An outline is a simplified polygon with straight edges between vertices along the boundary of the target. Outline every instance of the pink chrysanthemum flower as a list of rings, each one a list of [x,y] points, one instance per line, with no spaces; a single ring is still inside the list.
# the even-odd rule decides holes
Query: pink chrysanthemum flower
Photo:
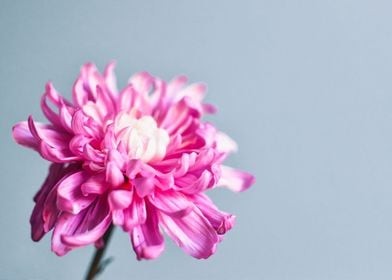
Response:
[[[75,248],[91,244],[102,245],[102,237],[112,224],[120,227],[129,234],[138,259],[152,259],[158,257],[164,249],[164,239],[161,232],[161,228],[187,253],[196,258],[207,258],[214,253],[217,244],[234,223],[234,216],[219,210],[203,192],[217,186],[223,186],[235,191],[244,191],[255,181],[252,175],[221,165],[228,154],[236,150],[236,143],[212,125],[201,120],[203,113],[214,113],[214,106],[202,103],[206,87],[201,84],[186,85],[187,79],[183,76],[177,77],[168,83],[145,72],[134,75],[124,89],[118,93],[112,63],[107,66],[103,74],[99,73],[93,64],[84,65],[73,87],[72,102],[64,99],[49,82],[41,100],[41,107],[50,124],[34,122],[32,117],[14,126],[13,136],[17,143],[35,150],[45,159],[52,162],[46,180],[34,198],[35,206],[30,220],[33,240],[37,241],[53,228],[52,249],[60,257]]]

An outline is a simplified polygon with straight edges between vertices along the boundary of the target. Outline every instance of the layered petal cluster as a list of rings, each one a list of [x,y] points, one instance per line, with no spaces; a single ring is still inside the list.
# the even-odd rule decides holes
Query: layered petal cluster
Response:
[[[234,216],[218,209],[203,192],[217,186],[223,186],[237,192],[245,190],[253,184],[255,178],[250,174],[222,165],[226,157],[237,148],[235,142],[208,122],[201,121],[202,114],[215,112],[213,105],[202,103],[206,89],[203,84],[188,84],[185,76],[178,76],[168,83],[145,72],[132,76],[124,90],[117,91],[113,62],[101,74],[93,64],[85,64],[73,86],[72,101],[68,101],[59,94],[50,82],[47,86],[41,100],[41,108],[50,124],[44,124],[34,121],[32,117],[13,126],[13,137],[17,143],[35,150],[45,159],[52,162],[47,178],[34,198],[35,206],[30,219],[33,240],[37,241],[53,228],[52,241],[52,251],[61,256],[73,249],[90,244],[102,245],[102,237],[111,225],[119,226],[129,234],[137,259],[152,259],[158,257],[164,249],[163,231],[188,254],[196,258],[207,258],[214,253],[217,244],[234,223]]]

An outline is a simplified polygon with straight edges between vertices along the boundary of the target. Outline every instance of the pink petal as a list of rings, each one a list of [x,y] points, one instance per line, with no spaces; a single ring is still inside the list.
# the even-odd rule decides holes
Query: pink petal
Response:
[[[28,120],[28,125],[31,133],[38,143],[40,143],[39,149],[41,156],[50,161],[55,162],[67,162],[80,159],[72,153],[69,148],[69,143],[71,139],[69,134],[58,130],[55,127],[34,122],[31,115]]]
[[[241,192],[247,190],[255,181],[255,177],[249,173],[237,170],[230,167],[225,166],[221,166],[221,177],[217,185],[220,186],[226,187],[231,190],[235,192]]]
[[[183,192],[187,194],[193,194],[201,192],[205,190],[210,187],[213,182],[213,177],[210,171],[206,170],[204,170],[200,176],[199,178],[198,178],[191,174],[187,174],[187,175],[177,179],[175,182],[175,184],[180,187],[176,187],[177,190],[181,190]]]
[[[205,259],[212,255],[216,249],[216,245],[219,240],[215,230],[206,218],[201,213],[198,209],[195,209],[185,216],[180,218],[175,218],[161,213],[160,220],[165,231],[174,241],[179,246],[187,253],[192,256],[199,259]]]
[[[114,190],[109,193],[108,200],[109,205],[111,210],[121,210],[126,208],[131,204],[133,195],[133,192],[125,190]]]
[[[75,247],[84,246],[88,244],[91,244],[99,240],[104,234],[109,227],[111,223],[111,219],[110,215],[108,215],[99,223],[93,228],[83,233],[71,235],[61,235],[61,240],[66,246],[70,246]]]
[[[145,222],[147,217],[146,206],[144,199],[139,198],[138,196],[134,196],[133,200],[131,204],[128,208],[124,210],[124,230],[128,232],[138,225],[146,223]]]
[[[154,195],[149,197],[149,201],[160,211],[167,215],[177,218],[180,218],[188,214],[192,211],[194,206],[188,199],[188,198],[179,192],[170,190],[164,192],[158,191],[154,193]]]
[[[230,153],[237,152],[238,148],[238,147],[235,141],[232,139],[226,134],[222,132],[217,132],[216,137],[216,147],[219,152]]]
[[[103,173],[102,173],[89,177],[81,186],[82,195],[87,196],[90,194],[103,194],[108,188],[108,187],[105,181],[105,177]]]
[[[218,209],[208,197],[205,194],[201,193],[193,196],[193,201],[198,208],[199,208],[202,213],[209,221],[216,231],[220,235],[224,234],[233,227],[235,220],[235,216],[218,210]]]
[[[186,84],[188,80],[186,76],[182,75],[176,77],[168,83],[167,90],[168,94],[173,96],[174,95],[178,93]]]
[[[141,178],[136,178],[132,180],[132,186],[133,184],[139,197],[143,198],[148,195],[153,191],[155,187],[154,178],[147,177],[139,177]]]
[[[129,84],[131,84],[135,89],[137,91],[142,94],[147,94],[151,88],[152,87],[153,79],[154,79],[149,73],[145,72],[141,72],[133,75],[129,80]]]
[[[113,162],[109,162],[106,167],[106,180],[111,187],[117,187],[124,183],[124,176],[119,167]]]
[[[112,96],[116,96],[118,92],[117,87],[117,83],[115,73],[114,75],[115,62],[110,62],[106,67],[103,74],[105,81],[105,82],[108,87],[108,89]]]
[[[33,149],[37,151],[39,150],[39,140],[34,137],[31,133],[29,129],[28,124],[26,121],[17,124],[12,128],[12,132],[14,140],[19,144],[26,147]]]
[[[90,244],[93,244],[98,241],[102,237],[106,230],[110,225],[110,215],[105,195],[98,199],[89,207],[74,215],[64,211],[60,216],[56,224],[52,237],[52,250],[59,256],[65,255],[66,253],[74,248]]]
[[[45,225],[44,227],[45,221],[43,216],[45,206],[45,202],[47,199],[49,194],[52,190],[56,184],[58,179],[61,178],[63,170],[63,164],[52,164],[49,169],[49,172],[47,177],[41,188],[34,198],[34,200],[36,203],[30,218],[31,230],[31,236],[34,241],[39,241],[48,230],[45,230]],[[53,216],[57,217],[58,211],[56,208],[49,212]]]
[[[96,198],[96,195],[92,195],[84,196],[81,190],[81,185],[86,182],[89,176],[86,172],[80,171],[65,177],[58,183],[57,195],[57,205],[60,210],[75,214],[77,214],[82,210],[89,206]]]
[[[131,238],[134,250],[137,256],[137,260],[146,259],[152,259],[156,258],[163,252],[164,248],[164,239],[159,229],[158,223],[158,219],[156,214],[149,206],[147,209],[147,218],[145,223],[134,227],[131,233]]]

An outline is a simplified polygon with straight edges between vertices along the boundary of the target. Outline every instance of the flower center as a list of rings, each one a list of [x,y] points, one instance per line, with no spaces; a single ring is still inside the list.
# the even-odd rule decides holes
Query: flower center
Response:
[[[118,142],[122,142],[126,147],[128,155],[131,159],[140,159],[145,162],[156,161],[161,160],[165,155],[167,146],[169,143],[169,136],[166,130],[159,128],[155,120],[150,116],[144,116],[138,119],[130,114],[123,113],[117,117],[115,128],[115,133]]]

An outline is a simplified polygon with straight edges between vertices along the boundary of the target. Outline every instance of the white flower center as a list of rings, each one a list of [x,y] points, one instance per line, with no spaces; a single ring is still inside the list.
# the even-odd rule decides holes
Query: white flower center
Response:
[[[115,122],[115,133],[118,141],[123,142],[126,146],[129,157],[133,159],[140,159],[145,162],[156,161],[160,160],[165,156],[167,147],[169,143],[169,136],[165,129],[158,128],[156,121],[150,116],[144,116],[137,120],[133,115],[124,113],[119,115]]]

